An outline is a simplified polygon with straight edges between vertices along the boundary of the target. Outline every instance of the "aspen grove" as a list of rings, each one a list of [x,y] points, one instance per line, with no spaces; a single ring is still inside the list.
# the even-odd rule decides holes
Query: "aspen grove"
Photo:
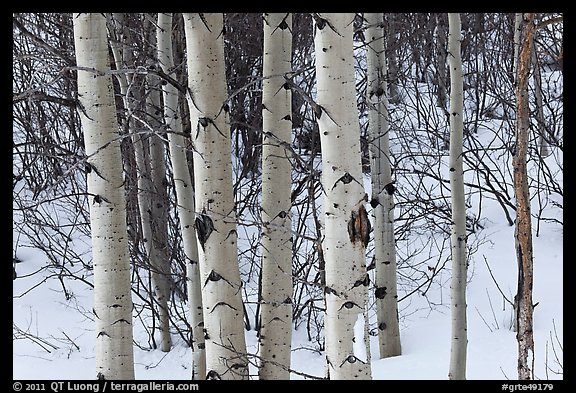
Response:
[[[13,13],[13,379],[172,380],[321,380],[446,379],[510,379],[533,380],[563,379],[562,249],[563,233],[563,13],[142,13]]]

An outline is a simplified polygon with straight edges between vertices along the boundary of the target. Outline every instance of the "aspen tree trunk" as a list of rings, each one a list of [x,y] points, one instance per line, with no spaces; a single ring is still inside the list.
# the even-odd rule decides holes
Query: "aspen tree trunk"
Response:
[[[542,82],[539,62],[538,61],[536,50],[536,46],[532,43],[531,57],[533,66],[533,73],[534,89],[536,112],[538,143],[539,152],[542,157],[546,157],[551,154],[549,145],[547,140],[548,134],[544,116],[544,108],[542,88]]]
[[[137,183],[138,190],[137,195],[143,241],[152,279],[153,288],[159,306],[161,341],[161,350],[165,352],[169,351],[171,347],[171,339],[169,329],[169,322],[167,310],[168,306],[169,288],[166,282],[169,267],[165,266],[167,259],[158,248],[157,238],[160,234],[153,231],[154,221],[160,218],[154,216],[153,211],[159,212],[159,209],[153,207],[159,204],[156,200],[158,195],[154,190],[154,184],[152,170],[152,163],[149,144],[151,137],[144,133],[138,134],[132,131],[130,135],[134,151],[134,156],[136,165]],[[111,46],[114,61],[117,70],[128,68],[133,68],[132,54],[128,42],[129,32],[125,23],[125,15],[121,13],[115,13],[114,18],[118,25],[117,29],[111,30],[111,33],[115,39]],[[119,73],[117,77],[126,113],[126,127],[128,131],[135,110],[130,87],[134,85],[134,77],[127,74]],[[163,168],[155,174],[163,174]],[[155,162],[154,166],[158,166],[161,162]],[[148,132],[155,131],[148,128]]]
[[[367,301],[367,288],[369,281],[365,265],[365,252],[369,238],[370,224],[365,207],[366,197],[364,190],[361,164],[360,131],[356,103],[352,32],[354,14],[350,13],[315,14],[315,40],[317,91],[316,115],[318,120],[322,149],[322,183],[325,194],[324,205],[324,228],[323,253],[326,263],[326,281],[325,294],[326,300],[325,331],[328,374],[330,379],[371,379],[371,366],[369,362],[369,338],[364,333],[364,311]]]
[[[84,140],[87,159],[87,184],[90,197],[90,211],[94,280],[94,311],[96,322],[96,370],[98,379],[134,379],[132,336],[132,307],[129,257],[123,172],[113,87],[110,71],[105,17],[97,13],[73,14],[75,49],[78,68],[87,68],[78,70],[78,94],[83,110],[79,111],[84,134]]]
[[[384,46],[383,23],[383,13],[366,13],[367,64],[368,70],[367,97],[370,104],[368,112],[368,127],[372,191],[371,205],[373,209],[374,222],[375,266],[375,297],[377,317],[380,358],[384,358],[401,355],[401,346],[398,314],[396,264],[396,253],[394,233],[394,183],[392,179],[389,140],[388,108],[387,89],[385,78],[387,72]]]
[[[534,30],[534,13],[528,13],[523,15],[521,26],[520,50],[518,59],[516,93],[516,147],[513,159],[514,190],[517,210],[515,234],[516,250],[518,266],[518,287],[515,299],[516,318],[518,349],[518,379],[522,380],[533,379],[534,361],[533,312],[532,292],[533,284],[533,255],[530,201],[526,163],[529,140],[529,122],[528,81]]]
[[[148,152],[149,138],[132,132],[131,134],[134,150],[136,162],[138,191],[137,197],[141,220],[142,238],[145,248],[152,280],[153,289],[156,295],[160,308],[167,309],[167,301],[166,288],[160,273],[163,270],[160,263],[161,257],[154,240],[153,225],[154,216],[152,210],[152,197],[154,193],[153,184],[151,176],[151,158]],[[162,344],[161,349],[167,353],[170,349],[171,343],[168,326],[167,314],[166,313],[160,327]],[[162,325],[166,322],[166,326]]]
[[[262,203],[261,207],[262,231],[262,294],[260,338],[260,354],[262,361],[259,371],[259,379],[290,379],[291,338],[292,333],[292,252],[291,217],[291,165],[286,147],[291,145],[291,92],[287,85],[287,78],[290,78],[292,46],[292,14],[273,13],[264,15],[263,91],[262,95],[263,113],[262,180]]]
[[[152,204],[153,228],[153,238],[154,244],[160,255],[157,268],[159,275],[160,288],[164,288],[165,307],[166,320],[160,317],[162,324],[168,327],[169,315],[167,305],[172,289],[171,267],[170,265],[168,232],[169,202],[166,173],[167,155],[165,140],[165,131],[162,104],[162,83],[159,77],[150,72],[146,77],[148,91],[147,102],[147,112],[150,125],[154,133],[150,136],[149,145],[151,168],[151,175],[153,186]],[[145,23],[145,28],[150,44],[148,50],[150,58],[148,66],[156,71],[160,67],[157,58],[157,42],[156,25],[153,20],[146,18]]]
[[[236,222],[232,183],[231,150],[224,57],[223,14],[186,14],[184,16],[187,53],[187,61],[189,92],[188,96],[192,128],[192,140],[194,144],[194,166],[196,206],[197,213],[195,223],[199,247],[199,254],[206,350],[206,379],[246,379],[248,375],[248,366],[244,333],[241,282],[238,263]]]
[[[152,280],[159,309],[159,319],[161,335],[161,350],[165,352],[170,351],[172,345],[169,327],[169,315],[168,302],[171,292],[171,282],[170,277],[171,271],[168,250],[168,240],[167,236],[168,230],[168,197],[166,187],[167,182],[166,177],[165,149],[164,144],[159,135],[153,134],[148,139],[149,156],[151,183],[151,214],[152,248],[156,258],[150,259]],[[150,124],[155,132],[159,132],[162,127],[161,118],[160,83],[157,76],[147,74],[148,86],[147,109]]]
[[[447,59],[446,30],[445,20],[442,13],[436,15],[437,28],[436,26],[436,38],[437,60],[436,80],[437,82],[437,106],[441,108],[447,114],[446,103],[447,92],[446,85],[446,63]]]
[[[396,32],[397,28],[395,18],[396,18],[395,14],[391,13],[387,17],[388,23],[388,33],[385,41],[388,63],[387,74],[384,76],[389,83],[387,83],[389,90],[390,102],[394,104],[399,104],[401,100],[398,85],[398,70],[399,70],[396,46],[397,44]]]
[[[514,74],[515,82],[518,75],[518,66],[520,50],[521,43],[522,21],[522,13],[515,13],[514,26]]]
[[[451,301],[452,331],[449,379],[458,380],[466,379],[467,339],[466,294],[467,272],[467,261],[466,250],[467,244],[466,225],[466,213],[463,174],[463,87],[462,66],[460,49],[461,31],[460,15],[456,13],[448,13],[449,26],[448,47],[451,86],[450,93],[450,149],[449,153],[452,214],[451,252],[452,258]]]
[[[189,318],[192,331],[191,347],[192,351],[192,379],[204,379],[206,375],[206,366],[205,347],[203,327],[204,327],[197,241],[195,227],[195,205],[193,184],[187,162],[186,153],[188,140],[184,138],[182,131],[182,121],[178,107],[178,90],[174,85],[167,83],[162,86],[164,102],[164,113],[171,161],[177,202],[177,209],[187,270],[187,288],[189,311]],[[158,57],[162,72],[173,77],[174,67],[172,48],[172,14],[158,13],[157,39],[158,47]]]
[[[514,84],[516,90],[518,87],[518,70],[520,58],[519,59],[521,45],[523,13],[515,13],[514,28],[514,67],[513,71],[514,79]],[[518,332],[518,328],[517,324],[518,318],[517,302],[514,300],[513,311],[513,315],[512,328],[514,332]],[[521,94],[524,96],[528,97],[528,83],[524,86],[526,90]]]

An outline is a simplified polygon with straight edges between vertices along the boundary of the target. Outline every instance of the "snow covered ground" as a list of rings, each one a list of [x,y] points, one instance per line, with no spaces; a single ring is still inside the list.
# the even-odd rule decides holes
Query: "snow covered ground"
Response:
[[[13,283],[13,379],[94,379],[94,325],[91,314],[92,292],[86,284],[70,282],[65,284],[71,293],[70,300],[65,300],[59,280],[52,278],[42,283],[44,274],[35,272],[45,267],[45,258],[41,252],[20,246],[16,252],[22,263],[17,264],[18,278]],[[490,217],[502,216],[493,205],[494,213],[485,210],[486,225],[482,233],[487,238],[477,251],[470,269],[470,279],[467,296],[469,333],[467,375],[469,379],[516,379],[517,349],[515,334],[511,329],[512,309],[505,301],[500,291],[511,301],[516,290],[516,266],[513,229],[502,219],[493,222]],[[412,295],[409,306],[401,305],[401,320],[402,356],[381,360],[377,359],[377,338],[371,336],[373,379],[447,379],[450,343],[449,289],[439,287],[429,298],[444,297],[443,304],[432,309],[425,306],[426,300]],[[539,237],[534,237],[534,302],[538,304],[534,312],[535,362],[535,376],[540,379],[562,379],[563,345],[563,231],[558,224],[542,223]],[[168,353],[135,347],[136,379],[180,380],[189,378],[191,353],[178,336],[174,336],[174,349]],[[324,357],[307,341],[305,329],[294,331],[292,366],[294,370],[320,377],[324,376]],[[254,331],[247,331],[246,336],[249,352],[254,353],[257,349],[257,339]],[[146,343],[147,333],[142,329],[134,331],[135,341]],[[293,374],[292,379],[303,379],[300,375]],[[256,368],[251,366],[251,374],[256,375]]]

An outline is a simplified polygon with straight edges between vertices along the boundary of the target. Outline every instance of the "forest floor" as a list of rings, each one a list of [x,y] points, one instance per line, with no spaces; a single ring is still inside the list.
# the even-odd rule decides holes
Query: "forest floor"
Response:
[[[92,316],[92,289],[80,282],[67,282],[68,301],[64,295],[61,283],[56,279],[45,280],[42,268],[47,264],[44,255],[38,250],[20,247],[17,256],[23,261],[17,265],[18,277],[13,283],[13,379],[93,379],[95,366],[94,349],[94,322]],[[470,264],[467,294],[468,339],[467,379],[517,379],[517,348],[515,334],[512,330],[512,309],[505,298],[512,300],[516,290],[516,264],[514,242],[514,228],[507,224],[495,203],[487,203],[483,210],[483,228],[478,235],[483,239]],[[377,337],[371,337],[373,379],[447,379],[450,351],[449,270],[440,273],[438,281],[445,284],[430,287],[426,296],[412,295],[400,304],[402,356],[378,360]],[[534,304],[535,374],[536,379],[563,379],[563,231],[560,225],[541,221],[538,236],[534,236]],[[190,350],[178,335],[173,336],[174,348],[168,353],[148,349],[148,334],[141,324],[135,323],[134,340],[142,345],[134,348],[136,379],[184,380],[190,377]],[[292,368],[298,372],[319,377],[324,377],[325,355],[307,340],[306,328],[294,330],[293,341]],[[248,351],[254,353],[258,350],[255,330],[246,331]],[[292,379],[304,379],[302,375],[292,374]],[[257,375],[257,369],[251,365],[251,375]]]

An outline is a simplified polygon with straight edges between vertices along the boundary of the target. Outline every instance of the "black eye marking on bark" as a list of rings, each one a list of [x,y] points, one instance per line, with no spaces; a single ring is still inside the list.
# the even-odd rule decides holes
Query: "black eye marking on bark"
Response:
[[[347,172],[337,180],[334,184],[331,190],[332,190],[337,186],[340,181],[344,184],[348,184],[354,181],[359,184],[362,185],[359,181],[354,178],[351,174]]]
[[[210,338],[209,333],[208,335],[207,329],[203,329],[204,337],[205,340],[209,340]]]
[[[384,299],[387,293],[387,287],[377,287],[375,291],[375,295],[377,299]]]
[[[368,245],[369,241],[369,234],[371,229],[371,225],[366,210],[362,204],[358,210],[358,212],[352,210],[350,218],[348,222],[348,232],[350,240],[353,244],[360,241],[365,249]]]
[[[198,119],[198,123],[204,128],[208,126],[209,122],[210,118],[209,120],[207,117],[202,117]]]
[[[99,205],[104,201],[108,203],[110,203],[110,201],[104,197],[96,194],[93,199],[93,204],[98,203]]]
[[[96,377],[97,380],[106,380],[105,375],[100,372],[99,371]]]
[[[210,370],[207,374],[206,376],[206,380],[221,380],[222,378],[219,373],[214,370]]]
[[[340,307],[338,311],[342,310],[342,308],[351,309],[355,307],[357,307],[361,309],[361,307],[357,304],[356,303],[351,301],[346,301],[348,302],[343,303],[341,307]]]
[[[201,117],[198,119],[196,139],[198,136],[200,131],[200,127],[202,127],[202,129],[206,129],[207,128],[209,124],[213,125],[216,130],[217,130],[219,134],[226,138],[225,134],[217,127],[213,119],[212,119],[208,117]]]
[[[282,219],[286,218],[287,216],[287,215],[286,211],[283,210],[279,212],[274,218],[278,217]]]
[[[125,323],[129,325],[131,325],[131,323],[125,319],[119,319],[115,321],[110,325],[113,325],[117,323]]]
[[[384,186],[385,191],[389,194],[387,195],[393,195],[396,189],[394,185],[394,182],[390,182]]]
[[[214,225],[212,220],[207,214],[201,213],[195,220],[195,225],[197,236],[203,250],[205,250],[205,244],[211,234],[214,230]]]
[[[281,303],[284,304],[292,304],[292,299],[289,297],[288,297]]]
[[[245,369],[249,366],[245,363],[235,363],[231,365],[230,368],[230,369],[234,370]]]
[[[372,208],[376,208],[376,207],[381,204],[380,203],[378,197],[375,197],[371,199],[370,204]]]
[[[342,37],[342,36],[327,19],[322,18],[319,14],[315,13],[311,15],[314,19],[319,30],[320,30],[324,29],[327,24],[330,28],[332,30],[337,34]]]
[[[351,364],[355,363],[357,361],[363,364],[366,364],[366,362],[365,362],[353,355],[348,355],[340,365],[341,368],[346,362],[347,362]]]
[[[207,281],[214,281],[214,282],[218,281],[223,278],[222,276],[213,270],[212,270],[208,276]]]
[[[382,322],[378,325],[378,329],[381,330],[385,330],[387,327],[386,323]]]
[[[231,286],[234,287],[234,284],[228,280],[223,276],[216,272],[217,271],[212,270],[205,281],[204,286],[206,286],[210,281],[213,282],[217,282],[221,280],[223,280]]]
[[[314,113],[317,119],[320,119],[322,115],[323,109],[324,111],[323,107],[315,103],[312,104],[314,105],[312,105]]]
[[[285,29],[289,28],[288,24],[287,24],[285,19],[284,18],[278,26],[281,30],[285,30]]]
[[[216,303],[210,312],[210,313],[214,312],[215,309],[220,306],[227,306],[232,309],[236,311],[237,311],[237,309],[229,304],[225,302],[220,302]]]
[[[313,14],[313,17],[315,21],[316,25],[316,26],[319,30],[323,30],[327,23],[326,19],[322,18],[317,14]]]
[[[361,285],[366,286],[368,286],[370,281],[368,274],[366,274],[363,279],[359,280],[356,280],[353,286],[353,288],[357,287]]]
[[[325,294],[329,294],[331,293],[337,296],[338,296],[338,295],[337,291],[333,289],[330,287],[326,286],[324,290]]]
[[[110,337],[109,334],[108,334],[104,331],[100,331],[97,336],[97,337],[104,336]]]
[[[230,230],[228,234],[224,240],[226,240],[231,236],[235,236],[235,238],[237,238],[237,234],[236,230],[232,229],[233,230]]]

